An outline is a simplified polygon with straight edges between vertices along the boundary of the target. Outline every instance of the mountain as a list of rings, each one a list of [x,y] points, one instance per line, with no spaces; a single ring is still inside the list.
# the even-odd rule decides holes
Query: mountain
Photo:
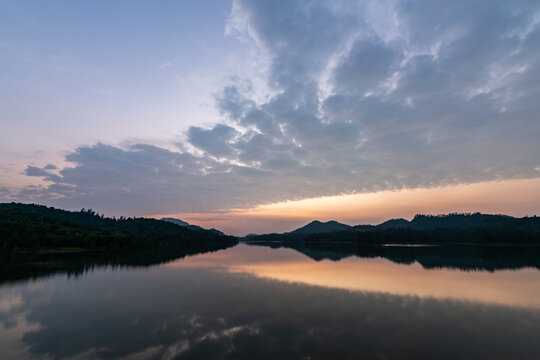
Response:
[[[243,238],[242,241],[251,242],[303,242],[307,243],[320,242],[358,242],[367,244],[384,243],[445,242],[496,243],[540,243],[540,218],[535,216],[531,217],[516,218],[505,215],[495,215],[476,213],[454,213],[445,215],[417,215],[410,221],[401,218],[388,220],[378,225],[364,225],[350,226],[333,221],[326,222],[314,221],[303,227],[287,233],[279,234],[267,234]]]
[[[199,231],[207,231],[212,232],[219,235],[225,235],[224,233],[218,230],[213,228],[211,229],[205,229],[197,225],[193,225],[179,219],[173,218],[162,218],[159,220],[172,223],[184,227],[190,230]]]
[[[173,218],[162,218],[159,220],[170,222],[176,224],[180,226],[187,227],[195,227],[199,229],[203,229],[199,227],[198,226],[194,225],[193,226],[188,223],[183,221],[179,219]]]
[[[478,213],[466,214],[454,213],[446,215],[416,215],[410,222],[410,227],[416,229],[454,228],[471,227],[491,227],[495,226],[524,225],[529,221],[518,218],[516,218],[506,215],[500,215],[484,214]]]
[[[343,231],[348,230],[352,228],[351,226],[334,221],[322,222],[316,220],[302,227],[290,232],[289,234],[305,234],[322,233],[338,231]]]
[[[259,236],[259,235],[254,233],[250,233],[244,236],[245,237],[241,237],[240,236],[239,241],[248,241],[253,238]]]
[[[429,215],[417,214],[411,221],[401,218],[388,220],[378,225],[358,225],[353,227],[354,230],[363,231],[367,231],[389,229],[401,229],[408,228],[416,230],[426,230],[442,228],[467,228],[490,227],[513,226],[524,226],[535,220],[515,218],[507,215],[498,215],[475,213],[452,213],[443,215]]]
[[[410,244],[435,243],[456,244],[460,243],[479,244],[540,244],[540,218],[535,216],[531,217],[516,218],[504,215],[493,215],[477,213],[469,214],[454,214],[444,215],[417,215],[410,221],[402,219],[394,219],[372,227],[356,226],[350,231],[305,234],[303,241],[307,243],[340,242],[355,242],[362,246],[372,244]]]
[[[369,230],[371,230],[374,228],[382,229],[393,228],[405,228],[410,227],[410,222],[407,220],[402,218],[398,218],[396,219],[391,219],[384,222],[376,226],[370,228]],[[362,225],[357,226],[361,228]]]

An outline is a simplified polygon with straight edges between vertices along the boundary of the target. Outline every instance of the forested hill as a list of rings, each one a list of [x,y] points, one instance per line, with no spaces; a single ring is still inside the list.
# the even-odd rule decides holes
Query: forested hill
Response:
[[[214,228],[209,229],[205,229],[197,225],[191,224],[179,219],[167,217],[165,217],[160,219],[161,221],[165,221],[173,223],[191,230],[202,231],[208,231],[213,232],[220,235],[225,235],[224,233]]]
[[[290,234],[304,234],[319,233],[328,232],[350,230],[351,226],[334,221],[323,222],[317,221],[312,221],[312,222],[302,227],[290,232]]]
[[[394,228],[408,228],[418,230],[425,230],[441,228],[452,228],[505,227],[540,227],[540,218],[535,217],[529,217],[517,218],[506,215],[497,215],[477,213],[453,213],[442,215],[425,215],[421,214],[415,215],[411,222],[404,219],[392,219],[375,226],[365,225],[354,226],[358,230],[389,229]]]
[[[93,211],[84,209],[74,212],[33,204],[3,203],[0,206],[0,249],[25,249],[30,250],[60,248],[71,248],[112,251],[119,250],[146,249],[165,248],[170,247],[192,249],[199,247],[206,249],[213,246],[217,249],[224,248],[236,244],[236,237],[224,236],[207,231],[193,231],[169,222],[146,218],[108,218]]]
[[[410,221],[403,219],[392,219],[377,225],[359,225],[339,231],[322,229],[322,231],[315,231],[308,233],[299,233],[295,231],[282,234],[270,234],[248,237],[244,241],[256,241],[260,242],[277,241],[306,242],[358,242],[362,244],[377,243],[428,243],[441,242],[462,243],[466,242],[475,243],[533,243],[540,244],[540,218],[535,216],[531,217],[516,218],[504,215],[493,215],[477,213],[467,214],[454,213],[446,215],[417,215]]]

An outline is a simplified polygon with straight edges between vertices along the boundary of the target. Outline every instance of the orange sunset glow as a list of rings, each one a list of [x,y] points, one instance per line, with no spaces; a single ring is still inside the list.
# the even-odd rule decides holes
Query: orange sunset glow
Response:
[[[278,251],[263,247],[255,246],[239,245],[229,254],[219,253],[203,255],[172,263],[170,267],[202,267],[219,268],[236,273],[247,273],[260,277],[283,281],[326,287],[401,295],[442,298],[516,306],[540,308],[540,272],[535,269],[526,269],[519,272],[508,270],[494,273],[482,272],[457,272],[452,270],[440,269],[425,271],[420,264],[414,263],[409,265],[397,264],[381,258],[359,260],[353,256],[338,261],[324,260],[316,262],[306,260],[306,257],[290,249],[282,249]]]
[[[353,225],[362,224],[375,224],[391,218],[411,218],[416,214],[435,214],[455,212],[466,212],[501,213],[516,216],[526,216],[538,213],[540,201],[540,178],[485,182],[441,187],[398,190],[325,197],[269,204],[249,209],[241,209],[207,214],[199,213],[184,213],[168,215],[181,218],[204,227],[214,227],[235,235],[245,235],[249,233],[280,232],[289,231],[313,219],[326,220],[336,220]],[[152,215],[158,218],[166,215]]]

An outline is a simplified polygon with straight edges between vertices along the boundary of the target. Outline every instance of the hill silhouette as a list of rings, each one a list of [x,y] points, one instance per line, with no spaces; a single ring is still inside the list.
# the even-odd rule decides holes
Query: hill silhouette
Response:
[[[476,213],[453,213],[445,215],[417,215],[410,221],[403,219],[392,219],[377,225],[364,225],[350,226],[334,222],[323,223],[316,221],[288,233],[252,236],[242,240],[263,242],[274,241],[318,242],[359,242],[363,244],[390,243],[436,243],[440,242],[465,243],[540,243],[540,218],[535,216],[529,217],[517,218],[505,215],[496,215]]]
[[[322,222],[315,220],[304,226],[295,230],[291,231],[290,234],[304,234],[321,233],[347,230],[351,228],[351,226],[334,221]]]
[[[186,228],[190,230],[201,231],[207,231],[212,232],[216,234],[222,235],[226,235],[224,233],[214,228],[208,229],[203,228],[197,225],[191,224],[180,219],[172,218],[168,217],[164,217],[159,220],[169,222]]]
[[[418,214],[410,221],[401,218],[388,220],[376,226],[362,225],[355,226],[354,228],[360,230],[400,228],[406,228],[422,230],[441,228],[485,227],[504,226],[527,225],[527,222],[534,222],[533,218],[516,218],[506,215],[481,214],[483,213],[453,213],[445,215],[428,215]]]

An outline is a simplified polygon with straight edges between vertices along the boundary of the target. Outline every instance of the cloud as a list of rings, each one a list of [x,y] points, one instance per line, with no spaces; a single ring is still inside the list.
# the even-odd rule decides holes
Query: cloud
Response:
[[[226,120],[209,127],[191,126],[177,152],[143,143],[124,148],[101,144],[80,147],[65,158],[75,166],[60,169],[57,175],[49,173],[52,168],[27,167],[27,176],[40,176],[53,183],[40,191],[43,201],[55,196],[62,205],[78,207],[82,204],[116,212],[143,211],[150,213],[205,211],[243,207],[268,202],[336,194],[435,186],[503,179],[538,177],[540,121],[540,87],[540,5],[536,2],[468,1],[366,1],[360,2],[292,1],[285,2],[236,0],[230,15],[227,33],[252,41],[253,50],[265,54],[268,64],[267,87],[273,91],[261,101],[248,78],[233,73],[231,84],[217,92],[216,105]]]
[[[162,63],[160,66],[161,71],[162,70],[167,68],[171,68],[173,67],[171,63],[169,62],[164,62],[166,63]]]
[[[60,182],[62,181],[60,177],[50,171],[57,169],[57,167],[56,166],[52,164],[48,164],[42,168],[30,165],[25,169],[24,173],[26,176],[37,177],[43,177],[44,179],[45,180],[55,182]]]
[[[188,135],[188,141],[194,146],[204,151],[208,154],[217,157],[229,157],[233,155],[232,149],[230,144],[234,137],[238,134],[235,129],[226,125],[219,124],[208,130],[193,126],[189,128],[187,135]]]
[[[41,168],[29,165],[25,170],[25,175],[29,176],[42,177],[46,177],[50,175],[50,174],[45,168]]]

